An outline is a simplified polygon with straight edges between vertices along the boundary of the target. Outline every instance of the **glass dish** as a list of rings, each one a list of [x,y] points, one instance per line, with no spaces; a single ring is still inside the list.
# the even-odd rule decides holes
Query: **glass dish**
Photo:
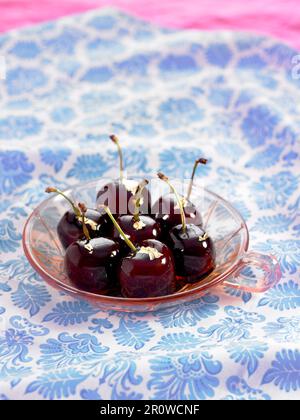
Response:
[[[161,297],[138,299],[132,299],[102,295],[86,292],[74,287],[64,272],[64,257],[65,251],[61,245],[57,235],[56,228],[60,218],[68,208],[68,203],[60,196],[53,196],[41,203],[33,212],[25,224],[23,235],[23,244],[25,255],[32,266],[44,280],[54,287],[70,294],[77,298],[84,299],[103,309],[131,312],[140,311],[152,311],[187,302],[198,298],[212,288],[220,284],[254,293],[264,292],[279,282],[281,275],[280,266],[274,257],[248,251],[249,243],[249,234],[246,223],[238,212],[225,200],[195,183],[191,196],[191,200],[202,212],[205,227],[215,243],[217,254],[217,260],[216,269],[206,278],[197,283],[188,285],[174,294]],[[77,202],[82,200],[90,207],[95,207],[96,192],[100,189],[101,183],[95,181],[75,186],[65,192]]]

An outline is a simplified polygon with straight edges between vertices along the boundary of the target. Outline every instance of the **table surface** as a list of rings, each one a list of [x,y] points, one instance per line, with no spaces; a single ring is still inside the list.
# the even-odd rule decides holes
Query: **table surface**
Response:
[[[0,0],[1,17],[0,22],[0,32],[30,24],[45,21],[67,15],[105,6],[114,6],[160,25],[181,28],[218,29],[241,29],[274,36],[281,39],[300,49],[299,33],[300,29],[300,8],[298,0],[253,0],[249,2],[238,0],[226,0],[226,6],[224,0],[167,0],[163,1],[153,0],[148,0],[146,8],[144,2],[140,0],[43,0],[43,8],[36,0]]]
[[[300,300],[299,277],[300,258],[299,167],[300,103],[299,66],[290,64],[298,54],[292,49],[269,38],[233,32],[177,31],[162,29],[113,10],[102,10],[6,34],[0,38],[0,55],[6,59],[6,79],[1,80],[0,157],[0,395],[2,399],[30,398],[136,399],[141,398],[164,399],[300,399]],[[126,167],[141,178],[162,168],[173,178],[188,178],[195,159],[202,155],[210,158],[210,164],[199,172],[199,178],[208,187],[230,200],[246,220],[250,230],[252,249],[277,256],[284,276],[279,285],[260,296],[228,288],[219,288],[192,302],[150,314],[125,314],[100,310],[48,287],[29,265],[23,254],[21,243],[23,226],[32,209],[45,198],[45,186],[55,185],[62,189],[80,182],[105,177],[116,177],[117,154],[106,134],[116,131],[122,140]],[[255,283],[258,273],[250,265],[241,275],[251,284]],[[41,242],[41,252],[52,252]]]

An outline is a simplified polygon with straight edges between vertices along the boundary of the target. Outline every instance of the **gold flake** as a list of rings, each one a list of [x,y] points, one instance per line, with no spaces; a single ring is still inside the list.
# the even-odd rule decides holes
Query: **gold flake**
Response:
[[[206,233],[205,232],[203,236],[199,236],[199,241],[202,242],[207,241],[205,240],[209,239],[209,235]]]
[[[96,222],[86,217],[84,219],[84,223],[90,227],[93,231],[97,231],[99,226],[100,225]],[[77,217],[77,219],[82,225],[82,219],[81,217]]]
[[[133,225],[134,229],[138,230],[142,230],[146,225],[145,223],[140,220],[136,221]]]
[[[148,247],[143,247],[143,246],[139,249],[138,253],[143,254],[147,254],[149,257],[150,261],[157,259],[163,256],[163,254],[159,252],[156,248]]]
[[[84,245],[84,248],[87,249],[90,254],[92,254],[94,249],[93,248],[91,244],[87,243],[88,244]]]
[[[88,218],[85,218],[84,220],[86,225],[90,226],[92,230],[96,231],[97,230],[99,225],[94,221]]]

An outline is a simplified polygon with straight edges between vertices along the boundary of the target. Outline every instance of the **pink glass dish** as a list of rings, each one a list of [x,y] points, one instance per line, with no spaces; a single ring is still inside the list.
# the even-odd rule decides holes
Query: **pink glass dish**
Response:
[[[25,254],[29,262],[42,278],[52,286],[70,294],[77,298],[85,299],[92,304],[104,309],[130,312],[139,311],[152,311],[193,300],[208,292],[211,288],[221,284],[248,292],[257,293],[264,292],[278,283],[281,278],[280,266],[274,257],[248,251],[249,243],[249,234],[246,223],[238,212],[225,200],[195,183],[190,200],[202,210],[205,227],[215,243],[217,252],[217,262],[215,271],[206,278],[197,283],[187,286],[174,294],[157,298],[133,299],[102,295],[86,292],[74,287],[64,272],[64,257],[65,251],[61,245],[57,235],[56,228],[59,220],[67,208],[67,203],[59,196],[53,196],[41,203],[33,212],[25,224],[23,235],[23,245]],[[99,186],[99,182],[90,182],[76,186],[65,192],[76,201],[84,201],[89,207],[95,207],[96,192]],[[252,275],[248,276],[245,269],[250,266]]]

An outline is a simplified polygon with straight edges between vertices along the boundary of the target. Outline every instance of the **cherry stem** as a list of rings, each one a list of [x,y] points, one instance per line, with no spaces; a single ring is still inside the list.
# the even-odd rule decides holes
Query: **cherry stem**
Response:
[[[77,218],[79,218],[81,217],[81,213],[79,209],[72,200],[68,197],[61,191],[58,189],[54,187],[47,187],[45,191],[47,193],[55,193],[62,196],[63,197],[68,201],[72,208]]]
[[[188,200],[189,200],[191,195],[194,179],[198,165],[201,164],[206,165],[208,161],[206,159],[202,158],[200,158],[195,161],[191,178],[189,185],[188,192],[186,198]]]
[[[142,194],[144,189],[149,183],[149,181],[145,179],[138,185],[134,198],[134,202],[135,206],[134,213],[133,217],[135,221],[139,221],[140,207],[141,206]]]
[[[182,229],[185,233],[186,231],[186,218],[184,210],[183,199],[179,197],[179,196],[174,186],[170,183],[169,178],[160,172],[157,174],[160,179],[167,183],[171,190],[174,194],[178,203],[181,215],[182,225]]]
[[[131,250],[135,253],[137,253],[138,250],[137,249],[132,242],[126,235],[120,226],[111,212],[108,206],[102,205],[101,207],[103,208],[111,220],[115,227],[119,233],[123,238],[125,242]]]
[[[124,169],[123,162],[123,157],[122,148],[121,148],[119,140],[117,136],[113,134],[114,135],[110,135],[110,139],[116,144],[118,150],[120,166],[120,179],[122,183],[124,177],[123,174]]]
[[[81,212],[81,216],[83,232],[87,240],[88,241],[92,240],[91,239],[88,228],[87,227],[85,222],[86,218],[85,215],[87,211],[87,208],[85,204],[83,203],[79,203],[78,206]]]

